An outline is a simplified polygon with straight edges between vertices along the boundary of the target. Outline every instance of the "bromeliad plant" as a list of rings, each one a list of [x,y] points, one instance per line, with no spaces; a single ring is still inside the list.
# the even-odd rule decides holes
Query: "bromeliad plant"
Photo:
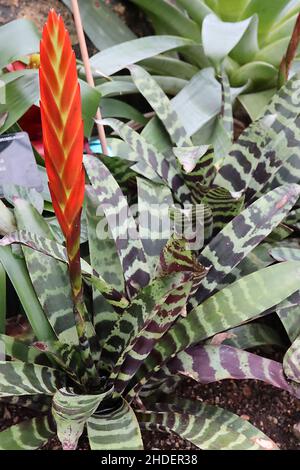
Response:
[[[171,394],[179,379],[188,375],[203,384],[226,378],[255,378],[299,395],[296,377],[285,376],[281,364],[247,352],[248,345],[279,342],[272,329],[262,328],[260,337],[256,326],[247,323],[274,308],[289,308],[299,288],[300,262],[294,260],[268,266],[269,262],[258,263],[255,255],[249,256],[287,215],[299,197],[300,189],[296,184],[281,185],[250,203],[236,217],[232,214],[206,233],[206,243],[198,260],[185,241],[175,233],[163,248],[161,241],[141,236],[146,231],[141,219],[134,219],[118,184],[101,159],[94,156],[85,156],[84,165],[91,184],[85,189],[89,253],[88,259],[80,259],[80,222],[84,193],[84,175],[82,165],[82,122],[74,56],[61,18],[51,11],[43,33],[41,51],[40,88],[46,166],[53,205],[66,242],[64,246],[57,242],[49,224],[28,202],[16,198],[14,213],[18,231],[9,233],[1,240],[0,259],[12,281],[16,273],[11,268],[16,258],[9,245],[21,244],[29,275],[23,272],[26,292],[35,301],[28,306],[23,292],[24,305],[37,340],[31,346],[4,335],[0,335],[8,358],[0,363],[0,394],[3,400],[40,411],[38,417],[13,426],[0,433],[0,449],[34,449],[46,442],[56,431],[65,449],[74,449],[86,427],[91,449],[142,449],[141,428],[173,431],[202,449],[276,449],[276,444],[248,422],[221,408],[190,400],[179,400]],[[139,211],[153,211],[151,204],[189,201],[191,194],[180,173],[175,172],[173,158],[159,160],[160,154],[125,126],[124,135],[139,154],[140,169],[161,177],[166,182],[163,186],[138,178]],[[167,115],[172,125],[172,136],[180,141],[179,152],[189,163],[201,150],[183,146],[184,138],[174,116]],[[102,236],[105,219],[112,238]],[[126,224],[119,223],[125,208],[127,215]]]

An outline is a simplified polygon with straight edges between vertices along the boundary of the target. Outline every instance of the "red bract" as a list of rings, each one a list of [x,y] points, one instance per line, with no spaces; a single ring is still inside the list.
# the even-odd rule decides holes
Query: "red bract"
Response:
[[[68,250],[72,259],[75,254],[73,249],[79,239],[80,227],[80,218],[84,195],[84,172],[82,163],[83,153],[83,128],[80,92],[76,67],[76,61],[69,35],[65,28],[62,18],[51,10],[43,30],[40,51],[40,88],[43,137],[45,152],[45,160],[52,200],[55,212],[63,232],[66,238]]]

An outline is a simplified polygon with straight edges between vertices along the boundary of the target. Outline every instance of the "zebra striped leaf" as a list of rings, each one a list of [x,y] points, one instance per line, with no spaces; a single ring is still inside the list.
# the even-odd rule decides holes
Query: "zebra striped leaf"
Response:
[[[90,445],[92,450],[143,450],[143,444],[139,426],[137,419],[133,410],[123,398],[120,404],[115,410],[114,408],[101,413],[96,413],[90,417],[87,423],[87,428]]]
[[[214,335],[230,329],[258,316],[266,310],[279,303],[298,289],[299,285],[299,262],[286,262],[271,266],[244,277],[210,297],[190,312],[186,318],[179,319],[160,341],[137,372],[135,379],[145,381],[145,377],[150,377],[153,370],[157,371],[163,363],[177,353]]]
[[[206,450],[274,450],[278,447],[264,434],[248,422],[234,414],[221,408],[196,401],[188,400],[180,398],[173,400],[170,396],[167,403],[157,403],[148,405],[151,410],[147,413],[137,412],[137,417],[142,427],[151,430],[171,431],[191,442],[201,449]]]
[[[25,364],[21,362],[5,362],[0,361],[0,371],[1,385],[0,396],[21,395],[40,394],[53,395],[64,383],[65,378],[63,373],[57,370],[48,367],[32,364]]]
[[[1,432],[0,433],[0,450],[16,451],[17,450],[36,450],[48,441],[51,437],[55,435],[55,426],[51,417],[47,416],[42,416],[42,417],[30,419],[10,427]]]
[[[127,293],[131,297],[135,295],[138,290],[148,284],[150,277],[150,273],[146,258],[140,238],[138,234],[136,225],[126,200],[120,188],[112,175],[102,162],[94,157],[88,156],[84,161],[85,167],[102,209],[106,217],[112,235],[115,241],[118,253],[123,270]]]
[[[52,409],[53,416],[57,425],[57,435],[62,444],[64,450],[75,450],[77,447],[78,441],[84,429],[84,427],[87,421],[97,409],[102,400],[113,392],[111,388],[101,393],[92,395],[77,394],[71,389],[61,388],[63,389],[57,390],[53,398]]]

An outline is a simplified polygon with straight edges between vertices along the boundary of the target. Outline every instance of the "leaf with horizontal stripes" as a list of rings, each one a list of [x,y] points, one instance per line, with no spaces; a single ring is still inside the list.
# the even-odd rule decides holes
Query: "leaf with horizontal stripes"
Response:
[[[61,263],[48,256],[25,247],[23,249],[26,262],[31,280],[44,312],[45,312],[49,321],[60,341],[72,344],[78,344],[78,340],[73,313],[73,306],[71,290],[67,266]],[[30,203],[21,199],[16,199],[14,202],[15,207],[14,211],[17,223],[18,230],[29,230],[38,236],[56,241],[46,221]]]
[[[256,201],[230,222],[224,228],[204,249],[200,254],[199,261],[206,267],[212,266],[206,278],[201,285],[193,302],[193,306],[200,302],[216,289],[218,285],[232,270],[236,266],[276,227],[289,211],[298,198],[300,187],[297,185],[284,185],[266,194]]]
[[[164,125],[171,139],[172,143],[178,147],[189,147],[193,145],[184,127],[180,121],[180,117],[172,107],[170,100],[158,84],[152,77],[152,76],[141,67],[137,65],[131,65],[129,69],[134,82],[140,92],[148,102]]]
[[[84,161],[85,168],[98,199],[99,204],[105,215],[112,235],[116,244],[117,250],[123,270],[127,294],[131,297],[135,295],[139,289],[147,285],[150,279],[150,273],[143,247],[137,229],[136,224],[129,208],[126,200],[120,188],[112,175],[102,162],[98,159],[91,156],[87,156]]]
[[[94,414],[89,419],[87,423],[87,429],[90,446],[92,450],[143,450],[143,444],[139,424],[134,412],[130,406],[125,400],[121,398],[119,405],[114,408],[105,410]]]
[[[77,447],[78,441],[84,429],[85,424],[95,411],[103,400],[112,393],[112,389],[108,389],[98,394],[76,394],[73,389],[62,388],[57,390],[53,398],[52,409],[52,413],[57,426],[57,434],[64,450],[75,450]]]
[[[167,402],[160,403],[158,402],[152,405],[148,405],[151,411],[146,413],[142,412],[137,412],[137,416],[139,420],[141,427],[150,430],[156,430],[172,432],[191,442],[199,448],[205,450],[273,450],[277,449],[276,444],[260,431],[248,422],[236,415],[221,408],[196,401],[188,400],[180,398],[173,400],[170,396]]]
[[[51,437],[55,436],[56,431],[53,419],[49,416],[44,416],[27,420],[12,426],[0,432],[0,450],[16,451],[17,450],[35,450],[39,448],[48,441]]]
[[[206,384],[215,382],[226,379],[232,379],[239,380],[252,379],[259,380],[278,388],[293,393],[292,388],[284,376],[282,364],[280,363],[240,349],[225,345],[208,345],[202,346],[196,345],[182,351],[164,365],[157,375],[160,378],[170,375],[179,375],[190,378],[200,383]]]
[[[263,188],[278,171],[291,155],[294,161],[298,161],[300,135],[300,113],[299,109],[300,99],[299,89],[300,85],[300,74],[295,74],[272,100],[263,117],[244,131],[225,158],[214,181],[216,185],[221,186],[232,192],[245,191],[246,199],[249,200],[259,193]]]
[[[27,363],[18,362],[0,361],[0,375],[1,383],[0,396],[20,395],[41,394],[52,395],[64,384],[65,378],[64,374],[57,370],[48,367]]]
[[[137,372],[131,387],[139,380],[143,384],[151,374],[159,369],[164,362],[180,351],[222,332],[255,318],[268,309],[282,301],[299,288],[300,263],[295,261],[282,263],[265,268],[242,278],[207,299],[194,309],[184,318],[179,319],[163,337],[153,350]]]
[[[127,125],[115,119],[106,119],[101,121],[102,124],[107,125],[120,135],[120,136],[131,148],[135,152],[137,161],[142,162],[153,171],[169,186],[177,200],[182,203],[189,202],[189,191],[184,182],[183,178],[178,171],[175,158],[167,158],[157,150],[155,146],[147,142],[145,138],[132,129]]]

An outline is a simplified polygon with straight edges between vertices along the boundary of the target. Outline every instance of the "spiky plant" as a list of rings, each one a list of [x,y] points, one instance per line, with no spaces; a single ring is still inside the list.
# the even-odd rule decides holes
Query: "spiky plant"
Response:
[[[299,289],[300,261],[289,261],[268,266],[268,262],[259,264],[250,255],[287,215],[299,197],[299,187],[295,184],[282,185],[255,200],[229,221],[221,219],[214,236],[206,231],[206,244],[198,260],[185,241],[175,233],[162,250],[162,242],[140,237],[144,228],[140,219],[135,221],[119,186],[101,159],[88,155],[83,162],[90,182],[85,191],[89,254],[88,261],[80,258],[79,250],[80,220],[83,198],[81,119],[76,74],[69,39],[61,19],[51,11],[42,38],[40,83],[47,170],[53,204],[66,242],[64,246],[56,240],[48,223],[30,203],[20,199],[15,200],[14,215],[18,231],[7,234],[0,242],[0,259],[13,283],[20,274],[26,291],[19,293],[37,339],[31,346],[5,335],[0,336],[8,359],[0,363],[0,395],[5,401],[39,411],[38,417],[10,427],[0,433],[0,449],[36,449],[57,432],[65,449],[74,449],[85,428],[92,449],[142,449],[141,429],[164,429],[178,434],[203,449],[275,449],[276,445],[248,422],[221,408],[189,400],[179,400],[171,394],[179,378],[189,376],[202,383],[228,378],[255,378],[299,395],[294,377],[289,383],[280,363],[251,354],[243,349],[255,335],[255,329],[246,323],[273,308],[289,308]],[[191,201],[191,194],[172,157],[160,160],[160,154],[125,126],[121,130],[139,155],[140,170],[151,172],[166,181],[162,187],[142,179],[138,179],[140,214],[145,207],[151,212],[155,202],[172,202],[171,189],[176,201]],[[172,135],[183,145],[185,138],[172,115]],[[27,271],[11,249],[10,244],[21,244]],[[104,238],[103,225],[106,218],[112,238]],[[277,341],[272,330],[264,329],[268,342]],[[126,209],[126,226],[118,222]],[[227,338],[227,344],[220,344],[220,337]],[[118,129],[119,123],[111,122]]]

